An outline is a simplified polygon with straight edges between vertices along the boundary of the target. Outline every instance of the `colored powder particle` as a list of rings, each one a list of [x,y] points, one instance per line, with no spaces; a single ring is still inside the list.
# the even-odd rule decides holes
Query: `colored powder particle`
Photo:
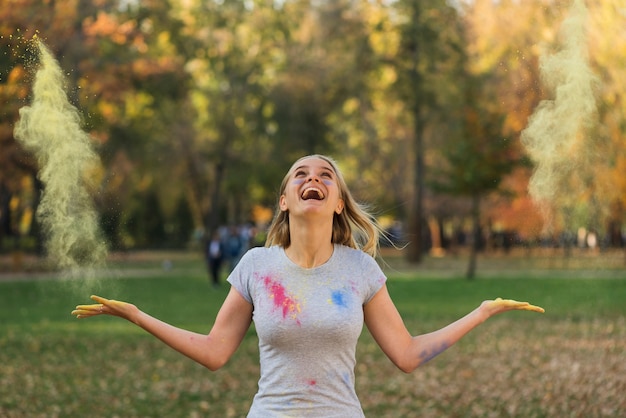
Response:
[[[301,310],[299,302],[294,298],[288,295],[283,285],[273,280],[269,277],[264,278],[264,284],[273,302],[275,309],[282,310],[283,319],[289,316],[297,321],[298,325],[300,323],[297,319],[297,315]]]
[[[332,292],[331,296],[331,300],[330,300],[333,305],[345,308],[347,307],[347,298],[345,292],[341,290],[336,290]]]
[[[62,70],[48,49],[39,41],[34,41],[39,49],[40,66],[35,76],[32,105],[20,109],[20,120],[15,124],[14,137],[36,156],[40,169],[38,176],[44,186],[37,212],[37,216],[45,236],[48,259],[61,269],[73,269],[80,267],[90,267],[102,264],[107,254],[106,244],[99,228],[99,220],[89,193],[89,180],[86,174],[98,166],[99,160],[92,148],[90,138],[80,127],[80,116],[76,108],[70,104],[64,89],[64,78]]]
[[[347,372],[343,372],[342,375],[342,380],[347,387],[352,388],[353,386],[351,375]]]
[[[599,78],[593,73],[588,54],[586,30],[587,9],[583,0],[574,0],[559,33],[560,49],[552,54],[542,55],[540,61],[540,68],[543,84],[554,98],[541,101],[529,119],[528,127],[522,132],[521,140],[536,167],[529,184],[529,194],[544,208],[553,207],[556,211],[565,214],[580,205],[581,191],[589,187],[589,183],[595,176],[594,168],[606,164],[600,160],[606,156],[597,152],[599,144],[593,130],[597,120],[596,92],[599,86]],[[596,193],[602,186],[597,183],[590,188],[590,193]]]
[[[420,354],[420,359],[422,363],[426,363],[433,359],[433,358],[437,356],[447,349],[450,345],[446,342],[442,342],[438,347],[432,348],[428,350],[423,350]]]

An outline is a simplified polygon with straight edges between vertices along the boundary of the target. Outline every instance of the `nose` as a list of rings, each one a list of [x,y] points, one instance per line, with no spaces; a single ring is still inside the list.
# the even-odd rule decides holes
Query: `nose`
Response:
[[[321,182],[319,176],[313,173],[309,175],[306,181],[307,183],[314,182],[319,183]]]

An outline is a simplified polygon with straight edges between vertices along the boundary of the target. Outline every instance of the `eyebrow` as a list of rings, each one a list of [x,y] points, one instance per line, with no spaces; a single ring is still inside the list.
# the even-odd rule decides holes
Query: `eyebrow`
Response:
[[[293,173],[294,173],[301,169],[307,169],[311,168],[307,165],[301,165],[293,169]],[[332,168],[328,167],[321,167],[321,169],[329,172],[333,174],[335,174],[335,172]]]

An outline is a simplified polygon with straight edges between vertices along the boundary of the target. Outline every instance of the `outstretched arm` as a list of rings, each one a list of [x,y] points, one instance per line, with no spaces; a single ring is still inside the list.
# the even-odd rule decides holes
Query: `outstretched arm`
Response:
[[[159,339],[169,346],[211,370],[217,370],[225,364],[241,343],[250,325],[252,316],[252,305],[243,298],[235,289],[231,289],[218,313],[214,324],[208,336],[182,329],[166,323],[151,316],[129,303],[107,299],[97,296],[90,296],[97,304],[85,305],[80,305],[71,313],[80,319],[105,314],[121,317],[139,326]]]
[[[386,286],[384,286],[364,307],[365,322],[371,334],[385,353],[398,368],[407,373],[412,371],[422,364],[430,360],[454,344],[470,331],[490,317],[500,313],[512,310],[526,310],[543,313],[544,309],[525,302],[520,302],[500,299],[485,301],[477,308],[465,316],[443,328],[433,332],[417,336],[411,336],[391,299]]]

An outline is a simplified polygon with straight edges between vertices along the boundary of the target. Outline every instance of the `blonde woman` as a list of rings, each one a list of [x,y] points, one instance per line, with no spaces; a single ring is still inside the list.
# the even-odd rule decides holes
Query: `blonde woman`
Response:
[[[355,349],[364,323],[383,351],[398,368],[407,373],[436,356],[491,316],[510,310],[525,310],[544,312],[542,308],[527,303],[500,299],[485,301],[469,314],[445,327],[431,333],[413,336],[408,332],[387,290],[385,276],[376,262],[379,230],[372,217],[354,200],[335,162],[326,156],[312,155],[300,159],[294,163],[281,184],[277,211],[269,231],[266,246],[248,251],[228,278],[231,288],[208,335],[198,334],[169,325],[145,313],[132,304],[91,296],[96,304],[78,306],[72,313],[79,318],[107,314],[127,319],[155,336],[174,349],[212,370],[221,368],[237,349],[253,320],[259,340],[261,375],[248,417],[363,417],[363,412],[355,391]]]

